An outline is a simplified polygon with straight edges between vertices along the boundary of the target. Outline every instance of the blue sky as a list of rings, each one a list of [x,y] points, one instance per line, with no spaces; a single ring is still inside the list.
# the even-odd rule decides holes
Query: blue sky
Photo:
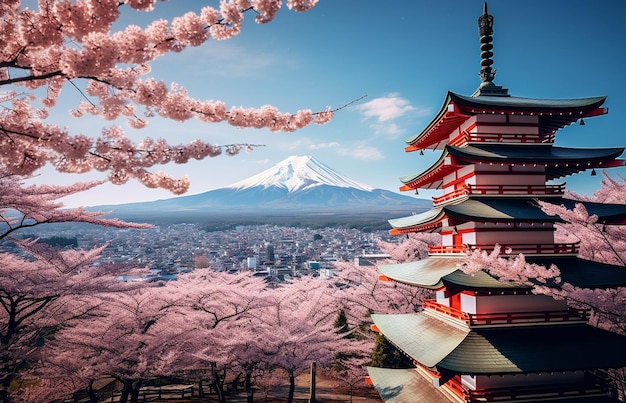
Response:
[[[168,166],[164,169],[177,176],[188,174],[191,183],[190,195],[226,186],[255,174],[292,155],[310,155],[352,179],[380,188],[398,191],[401,176],[419,172],[429,167],[439,154],[428,150],[424,156],[404,152],[404,139],[420,132],[439,110],[448,90],[470,96],[479,85],[480,58],[477,19],[482,12],[483,1],[473,0],[420,1],[414,0],[321,0],[313,10],[300,14],[283,8],[271,24],[257,25],[248,13],[241,35],[225,42],[210,41],[201,47],[170,55],[154,63],[152,75],[167,82],[174,81],[187,88],[192,96],[202,99],[220,99],[233,106],[258,107],[269,103],[288,113],[307,108],[318,110],[340,106],[366,94],[362,101],[338,112],[329,124],[313,126],[291,134],[271,133],[265,130],[239,130],[226,125],[189,122],[183,124],[154,119],[146,129],[133,132],[124,122],[120,123],[131,137],[165,137],[176,143],[199,138],[222,144],[246,142],[266,145],[234,157],[220,157],[180,166]],[[540,98],[573,98],[606,95],[610,114],[586,120],[586,126],[571,125],[557,133],[557,145],[577,147],[613,147],[626,145],[626,139],[621,129],[626,111],[626,2],[619,0],[586,1],[580,0],[491,0],[488,5],[494,19],[494,65],[497,84],[508,88],[512,96]],[[66,200],[67,205],[93,205],[122,203],[174,197],[166,191],[147,189],[131,182],[122,186],[106,185]],[[54,110],[51,119],[69,126],[73,132],[97,132],[109,122],[70,118],[66,104]],[[218,1],[198,2],[175,0],[157,5],[158,17],[169,18],[199,5]],[[569,189],[588,194],[599,187],[599,176],[591,177],[588,172],[565,178]],[[60,175],[44,168],[38,181],[64,183],[95,179],[98,175]],[[154,16],[131,13],[123,18],[142,26]],[[63,95],[69,104],[81,99],[67,87]],[[626,175],[626,169],[610,169],[610,173]],[[420,192],[419,197],[429,197],[430,193]]]

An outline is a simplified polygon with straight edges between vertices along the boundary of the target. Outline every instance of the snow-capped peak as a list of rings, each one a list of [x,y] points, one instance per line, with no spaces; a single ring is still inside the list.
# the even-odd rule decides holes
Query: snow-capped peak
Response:
[[[373,191],[372,187],[355,181],[344,176],[335,171],[331,168],[310,156],[291,156],[270,168],[247,179],[235,183],[226,187],[240,190],[255,187],[261,187],[265,188],[272,187],[286,188],[290,192],[300,191],[323,185],[335,186],[345,188],[354,188],[365,191]]]

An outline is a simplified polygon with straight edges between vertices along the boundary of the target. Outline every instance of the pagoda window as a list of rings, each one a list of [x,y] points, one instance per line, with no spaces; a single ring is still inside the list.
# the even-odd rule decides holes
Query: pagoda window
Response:
[[[437,290],[435,294],[435,302],[444,306],[449,307],[450,305],[450,300],[445,295],[445,287],[441,289]]]

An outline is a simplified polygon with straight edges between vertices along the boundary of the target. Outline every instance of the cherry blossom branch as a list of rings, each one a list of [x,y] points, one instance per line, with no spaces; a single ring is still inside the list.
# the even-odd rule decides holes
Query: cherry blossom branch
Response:
[[[10,104],[0,116],[0,127],[4,136],[0,136],[0,164],[16,174],[27,175],[49,163],[59,172],[85,172],[94,170],[108,173],[108,178],[112,183],[121,184],[132,178],[147,186],[167,189],[176,194],[184,193],[189,187],[188,178],[174,179],[162,172],[148,172],[147,168],[172,162],[184,163],[191,159],[200,160],[222,154],[235,155],[243,149],[251,150],[257,145],[247,144],[213,145],[207,142],[193,141],[186,145],[174,146],[160,140],[155,142],[148,138],[135,144],[117,128],[105,128],[101,136],[70,135],[67,129],[45,122],[62,89],[68,82],[80,92],[81,100],[72,114],[77,117],[89,114],[108,120],[127,118],[132,128],[145,128],[149,121],[138,117],[137,107],[145,108],[146,116],[156,115],[182,122],[194,118],[204,122],[225,122],[239,128],[266,128],[272,131],[291,132],[313,123],[324,124],[333,118],[333,112],[348,106],[316,112],[302,110],[295,113],[281,113],[275,108],[266,106],[256,109],[228,108],[221,102],[199,100],[189,97],[186,91],[174,84],[169,88],[163,83],[151,78],[141,80],[150,70],[148,63],[165,54],[200,45],[211,39],[229,39],[241,31],[244,12],[255,11],[257,24],[270,22],[281,7],[281,2],[258,0],[223,0],[218,9],[209,6],[203,7],[199,13],[187,13],[170,21],[156,20],[143,29],[133,25],[114,33],[109,33],[119,16],[122,3],[138,10],[151,11],[156,4],[156,0],[101,1],[77,0],[72,2],[39,3],[40,10],[21,9],[19,1],[15,1],[3,9],[3,37],[8,38],[0,53],[0,87],[22,86],[31,90],[47,86],[46,96],[41,99],[42,108],[33,107],[34,95],[11,99]],[[286,7],[299,12],[315,7],[317,0],[287,0]],[[83,78],[87,83],[84,92],[73,82]],[[26,73],[11,76],[13,69]]]

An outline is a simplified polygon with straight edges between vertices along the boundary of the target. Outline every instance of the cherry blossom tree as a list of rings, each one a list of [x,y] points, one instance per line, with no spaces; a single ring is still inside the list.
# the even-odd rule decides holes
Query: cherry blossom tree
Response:
[[[337,333],[334,323],[338,310],[333,297],[334,288],[324,279],[304,278],[296,281],[292,284],[273,289],[268,297],[270,303],[262,311],[263,315],[258,318],[260,323],[258,329],[263,352],[270,367],[283,369],[287,374],[289,382],[288,402],[293,402],[296,377],[308,369],[314,361],[320,367],[330,366],[336,353],[340,351],[348,353],[352,352],[349,342],[342,333]]]
[[[25,256],[23,257],[10,253],[0,252],[0,363],[0,402],[8,399],[8,390],[11,383],[25,368],[31,368],[34,363],[41,360],[42,346],[54,339],[59,339],[58,329],[74,326],[93,315],[100,304],[93,294],[105,290],[113,291],[125,286],[114,280],[119,273],[115,266],[97,266],[93,265],[106,245],[90,250],[59,250],[32,240],[14,240]]]
[[[4,167],[0,167],[0,239],[5,239],[20,229],[32,227],[42,224],[68,222],[80,222],[109,227],[126,228],[147,228],[151,226],[144,224],[134,224],[115,219],[105,217],[106,212],[92,212],[83,208],[71,209],[64,209],[60,199],[98,186],[101,182],[78,183],[70,186],[46,185],[26,185],[25,181],[32,177],[13,174]]]
[[[104,212],[91,212],[84,209],[63,209],[59,198],[97,186],[98,182],[65,186],[43,185],[24,185],[29,176],[16,175],[4,168],[0,168],[0,259],[0,343],[0,401],[6,399],[6,392],[10,384],[24,367],[30,367],[40,351],[34,346],[42,344],[60,325],[67,326],[91,312],[96,304],[88,295],[96,291],[117,289],[120,285],[114,280],[117,275],[130,269],[121,265],[93,266],[106,244],[90,250],[58,250],[38,243],[34,240],[15,238],[25,229],[49,223],[80,222],[118,228],[146,228],[148,225],[127,223],[116,219],[107,219]]]
[[[4,39],[0,53],[0,102],[3,107],[0,113],[0,164],[10,173],[27,175],[48,164],[60,172],[80,173],[94,170],[108,173],[108,181],[120,185],[132,178],[147,186],[167,189],[176,194],[184,193],[189,185],[187,177],[175,179],[162,172],[153,172],[151,168],[169,163],[184,163],[192,159],[200,160],[222,154],[233,155],[244,149],[253,148],[251,144],[215,145],[202,140],[194,140],[187,144],[177,144],[168,140],[147,138],[135,142],[117,125],[104,127],[101,133],[79,133],[50,122],[50,116],[63,90],[75,91],[77,102],[71,113],[75,118],[95,116],[107,121],[126,120],[133,130],[145,128],[151,118],[156,116],[181,122],[193,119],[208,123],[223,122],[241,128],[265,128],[271,131],[290,132],[314,123],[323,124],[332,119],[333,109],[317,112],[302,110],[292,113],[283,113],[269,105],[257,108],[229,107],[222,101],[201,100],[190,97],[186,89],[174,83],[170,85],[149,75],[151,62],[167,54],[202,45],[211,39],[225,40],[240,34],[245,14],[252,13],[257,23],[263,24],[271,22],[282,5],[282,1],[264,0],[223,0],[217,8],[205,6],[198,12],[187,12],[168,21],[158,18],[144,28],[132,24],[118,30],[116,23],[123,14],[133,9],[149,13],[158,7],[157,0],[39,0],[37,9],[30,9],[21,0],[7,0],[0,4],[0,36]],[[300,12],[310,10],[318,0],[287,0],[287,8]]]
[[[85,386],[94,380],[103,377],[110,377],[118,381],[123,385],[119,403],[138,402],[140,389],[145,382],[159,376],[169,375],[182,365],[186,365],[185,358],[192,354],[192,346],[185,331],[174,319],[179,315],[177,295],[163,292],[160,287],[140,287],[123,293],[107,294],[100,294],[98,309],[88,318],[83,319],[74,326],[61,329],[57,334],[57,338],[49,343],[45,351],[47,367],[35,373],[42,377],[52,374],[64,373],[78,381],[82,380]]]
[[[255,335],[255,324],[252,320],[265,305],[263,296],[266,286],[264,279],[251,276],[249,272],[230,273],[218,272],[208,269],[196,269],[194,272],[182,275],[178,281],[168,284],[168,292],[179,295],[179,305],[184,308],[184,315],[179,317],[183,322],[178,324],[189,335],[195,335],[190,340],[194,347],[190,359],[192,369],[210,369],[212,384],[220,400],[224,399],[224,383],[228,374],[232,372],[237,365],[245,371],[252,371],[258,360],[258,355],[253,343],[259,335]]]
[[[373,337],[368,330],[372,322],[369,316],[372,312],[381,313],[401,313],[418,312],[421,308],[423,299],[430,295],[430,291],[400,283],[381,280],[377,266],[356,266],[351,262],[336,262],[335,265],[338,276],[337,285],[341,292],[337,294],[339,308],[344,310],[348,323],[349,329],[359,332],[365,337]]]
[[[423,259],[427,257],[429,252],[428,247],[439,243],[441,238],[439,234],[431,233],[411,233],[406,235],[402,242],[396,243],[382,241],[378,241],[378,245],[382,251],[390,255],[390,258],[396,263],[403,263]]]

